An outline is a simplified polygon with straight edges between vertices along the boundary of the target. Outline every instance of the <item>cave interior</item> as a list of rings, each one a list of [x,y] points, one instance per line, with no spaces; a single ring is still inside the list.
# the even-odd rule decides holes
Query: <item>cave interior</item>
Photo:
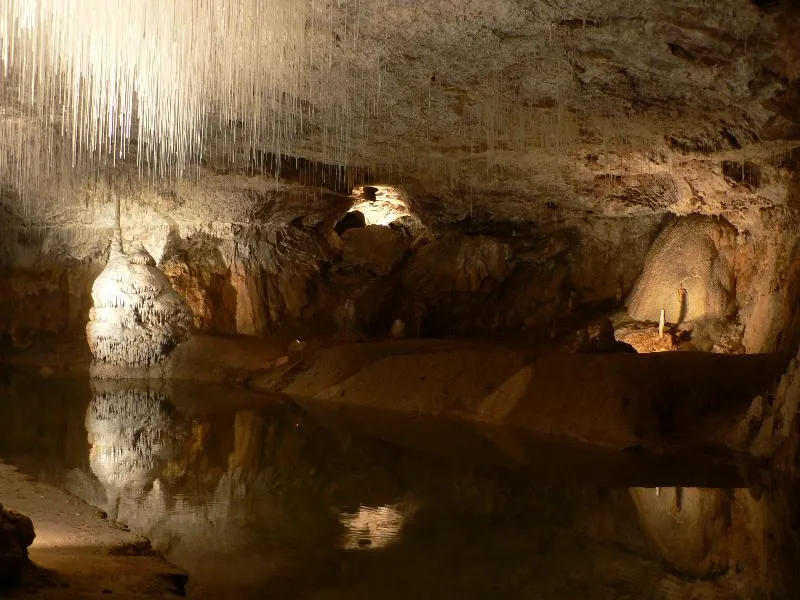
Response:
[[[488,587],[470,596],[456,567],[443,567],[454,586],[434,589],[411,551],[426,531],[436,530],[434,505],[466,503],[407,474],[414,471],[479,490],[482,517],[572,506],[570,533],[596,545],[570,565],[604,575],[601,598],[710,598],[795,598],[800,585],[797,501],[800,383],[800,7],[791,0],[223,0],[119,0],[0,0],[0,408],[4,413],[0,458],[41,476],[152,540],[158,551],[199,578],[198,597],[213,597],[220,582],[202,579],[210,556],[193,554],[153,524],[174,519],[198,545],[214,535],[196,514],[175,509],[189,480],[229,509],[226,523],[264,495],[264,472],[283,474],[281,494],[302,506],[333,501],[361,508],[341,511],[345,553],[387,549],[405,526],[412,541],[388,557],[416,594],[392,596],[380,576],[346,574],[353,597],[495,597]],[[38,511],[21,501],[0,513],[0,585],[27,554],[47,567],[21,513]],[[578,590],[542,583],[562,567],[553,562],[507,597],[571,598]],[[243,594],[290,588],[312,553],[304,546],[288,576],[255,582]],[[513,537],[520,556],[485,556],[487,577],[499,576],[527,554],[547,553]],[[428,461],[426,453],[488,469],[512,469],[514,481]],[[366,455],[396,476],[394,487],[361,474]],[[573,490],[556,497],[528,490],[533,474]],[[259,527],[297,516],[283,507],[258,513]],[[301,489],[289,486],[288,464],[313,470]],[[32,457],[76,456],[42,472]],[[218,498],[222,479],[242,485],[243,494]],[[523,488],[540,504],[519,504],[509,489]],[[414,454],[405,463],[383,445],[391,442]],[[338,462],[309,448],[331,443]],[[364,437],[357,450],[332,440]],[[13,484],[0,477],[0,502]],[[294,408],[265,408],[266,397]]]

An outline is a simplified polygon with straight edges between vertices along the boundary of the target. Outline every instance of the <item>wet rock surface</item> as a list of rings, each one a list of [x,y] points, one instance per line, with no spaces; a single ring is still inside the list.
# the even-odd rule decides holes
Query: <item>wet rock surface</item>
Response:
[[[681,285],[686,291],[686,319],[738,318],[743,345],[749,352],[788,348],[800,335],[800,322],[790,307],[800,276],[794,256],[799,220],[789,207],[745,208],[726,215],[728,222],[712,216],[714,207],[698,207],[698,216],[675,216],[662,204],[634,217],[629,211],[588,214],[564,206],[545,219],[503,220],[500,210],[460,221],[407,190],[404,197],[413,214],[384,225],[348,229],[339,236],[333,227],[349,207],[363,199],[307,190],[253,193],[248,186],[270,186],[259,179],[232,178],[202,187],[187,186],[192,199],[151,194],[144,188],[131,187],[130,217],[122,220],[122,235],[127,246],[140,239],[191,312],[186,324],[211,334],[241,334],[265,338],[328,338],[343,335],[385,336],[395,319],[402,319],[416,336],[418,319],[423,335],[525,335],[567,320],[580,307],[608,306],[625,297],[637,320],[657,321],[662,303],[671,324],[678,319]],[[106,266],[107,241],[113,229],[87,225],[78,232],[67,222],[41,231],[47,244],[61,249],[32,263],[26,257],[38,250],[39,238],[4,237],[4,284],[0,293],[1,346],[18,353],[41,337],[75,335],[91,304],[91,276]],[[696,173],[695,186],[707,185],[709,195],[719,187],[713,169]],[[102,224],[110,207],[98,198],[89,203],[94,220]],[[159,342],[153,334],[153,349],[136,360],[143,364],[156,359]],[[156,209],[135,204],[138,197],[154,199]],[[786,192],[782,182],[769,194]],[[406,218],[414,227],[395,226]],[[225,204],[213,205],[225,194]]]

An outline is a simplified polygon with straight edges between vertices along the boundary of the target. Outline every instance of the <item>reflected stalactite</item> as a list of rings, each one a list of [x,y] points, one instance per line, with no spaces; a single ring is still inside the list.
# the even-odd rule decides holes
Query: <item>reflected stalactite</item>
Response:
[[[159,391],[147,388],[118,388],[95,382],[92,399],[88,407],[85,422],[90,447],[89,460],[90,468],[105,489],[108,501],[114,517],[122,497],[138,497],[156,482],[168,460],[174,456],[184,435],[174,408]]]

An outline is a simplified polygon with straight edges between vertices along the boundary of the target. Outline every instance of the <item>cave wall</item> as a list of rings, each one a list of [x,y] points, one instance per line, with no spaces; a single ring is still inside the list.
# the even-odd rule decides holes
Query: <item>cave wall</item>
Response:
[[[515,195],[475,196],[453,188],[448,196],[435,196],[412,182],[396,191],[411,213],[389,226],[374,225],[335,232],[336,224],[359,199],[324,188],[257,176],[201,171],[197,178],[157,184],[129,175],[112,174],[54,191],[34,204],[7,192],[2,197],[0,253],[0,333],[5,343],[21,348],[40,335],[80,336],[91,306],[90,285],[105,264],[114,227],[114,203],[120,201],[124,244],[143,243],[192,310],[195,328],[211,333],[294,338],[353,334],[386,335],[395,318],[403,319],[412,333],[419,315],[425,335],[511,334],[546,326],[568,314],[570,305],[600,303],[610,307],[618,293],[628,296],[642,270],[648,252],[662,230],[684,216],[703,215],[729,222],[734,303],[743,332],[743,347],[750,352],[793,347],[800,339],[800,318],[796,309],[800,276],[797,257],[798,215],[795,168],[785,159],[763,160],[756,181],[751,171],[727,167],[725,161],[686,155],[675,172],[646,175],[640,158],[616,157],[616,176],[597,175],[597,156],[578,160],[571,183],[575,196],[554,197],[534,191],[523,203]]]
[[[742,238],[742,242],[737,249],[737,294],[739,298],[739,317],[745,326],[743,342],[749,352],[778,350],[794,352],[800,342],[800,220],[796,207],[788,206],[760,212],[760,219]]]
[[[217,181],[225,190],[197,200],[200,185],[176,192],[133,186],[123,191],[100,185],[83,191],[83,224],[65,221],[54,226],[5,217],[0,267],[5,282],[0,293],[0,328],[14,345],[23,346],[35,335],[76,335],[82,330],[91,304],[90,285],[105,264],[113,231],[113,200],[122,194],[122,235],[125,246],[141,241],[191,308],[196,329],[219,334],[306,336],[332,335],[353,329],[371,335],[385,335],[396,317],[404,319],[411,329],[422,304],[424,333],[438,335],[514,332],[547,323],[556,315],[565,312],[571,292],[582,302],[613,298],[619,277],[629,282],[635,278],[659,219],[591,219],[550,225],[545,229],[482,218],[456,223],[439,223],[422,213],[388,227],[375,225],[335,233],[334,228],[354,199],[316,189],[272,186],[269,181],[255,180]],[[348,323],[348,304],[355,316]]]
[[[309,26],[307,51],[330,58],[336,69],[295,73],[319,99],[302,98],[298,113],[277,111],[293,124],[262,138],[241,134],[261,117],[241,114],[203,134],[202,164],[192,165],[184,181],[159,178],[184,162],[152,164],[160,146],[132,145],[125,160],[73,155],[60,133],[81,129],[68,118],[59,128],[14,100],[17,80],[9,78],[0,201],[0,339],[21,348],[38,335],[80,335],[90,307],[88,289],[106,259],[116,199],[123,203],[123,232],[127,242],[142,240],[194,311],[194,325],[203,331],[258,336],[326,335],[355,328],[369,334],[384,334],[396,316],[411,322],[423,303],[425,331],[431,335],[509,333],[550,323],[570,303],[606,302],[630,291],[665,220],[696,214],[724,218],[736,229],[735,302],[746,351],[792,348],[800,338],[796,239],[800,188],[798,39],[792,26],[799,14],[795,3],[739,0],[728,3],[502,2],[502,6],[465,0],[439,4],[414,0],[402,9],[371,1],[353,11],[344,4]],[[346,209],[352,183],[367,181],[403,182],[412,211],[425,227],[334,236],[331,228]],[[218,77],[194,91],[214,103]],[[280,181],[241,174],[249,169],[284,176]],[[337,44],[326,43],[335,30]]]

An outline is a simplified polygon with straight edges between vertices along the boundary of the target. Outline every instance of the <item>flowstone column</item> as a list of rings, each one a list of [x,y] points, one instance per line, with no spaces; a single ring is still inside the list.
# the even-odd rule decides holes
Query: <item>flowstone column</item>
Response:
[[[96,364],[103,364],[118,367],[149,367],[163,360],[179,344],[188,339],[192,320],[191,312],[181,297],[171,286],[167,278],[155,265],[155,261],[142,245],[128,253],[124,253],[118,237],[112,244],[108,264],[95,281],[92,288],[93,307],[90,312],[86,330],[88,343]]]

